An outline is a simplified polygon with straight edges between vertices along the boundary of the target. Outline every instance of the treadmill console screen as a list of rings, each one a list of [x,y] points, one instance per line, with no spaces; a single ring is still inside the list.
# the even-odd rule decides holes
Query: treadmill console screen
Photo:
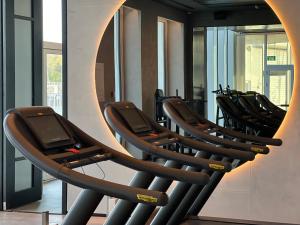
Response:
[[[120,111],[119,111],[130,127],[135,133],[139,133],[151,131],[152,129],[151,127],[144,119],[139,113],[136,108],[127,108],[125,109],[120,109]]]
[[[178,110],[177,111],[187,123],[192,124],[196,124],[198,122],[197,118],[194,117],[189,110],[186,105],[179,103],[180,104],[176,104],[174,108],[176,109],[174,110]]]
[[[74,145],[75,141],[66,129],[61,123],[56,116],[54,112],[41,113],[31,113],[29,114],[25,113],[25,115],[21,113],[21,115],[24,120],[29,127],[39,143],[45,150],[67,146]]]

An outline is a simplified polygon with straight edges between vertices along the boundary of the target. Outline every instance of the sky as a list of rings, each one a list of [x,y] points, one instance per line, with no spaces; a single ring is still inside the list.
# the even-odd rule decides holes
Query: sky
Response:
[[[62,16],[61,1],[63,0],[43,0],[43,32],[44,38],[43,38],[45,42],[49,42],[62,43]]]

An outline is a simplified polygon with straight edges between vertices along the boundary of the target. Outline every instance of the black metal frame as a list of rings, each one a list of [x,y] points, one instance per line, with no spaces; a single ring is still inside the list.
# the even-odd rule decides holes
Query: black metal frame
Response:
[[[3,174],[3,150],[3,132],[2,134],[3,126],[1,122],[0,129],[0,194],[0,210],[3,210]],[[3,67],[3,3],[4,2],[0,1],[0,21],[1,31],[0,40],[1,44],[0,51],[0,68],[1,72],[0,79],[0,89],[3,94],[3,90]],[[1,120],[3,117],[3,96],[1,96],[0,101],[0,114]]]
[[[68,71],[68,62],[67,64],[68,58],[67,49],[68,39],[67,26],[68,28],[67,13],[67,9],[68,3],[67,5],[67,0],[62,0],[62,55],[63,63],[62,67],[63,75],[63,116],[67,118],[68,118],[68,101],[67,97],[68,87],[68,75],[67,77]],[[62,214],[67,214],[67,184],[64,182],[62,182]]]
[[[14,1],[8,0],[3,0],[1,4],[5,5],[4,13],[5,23],[3,26],[5,39],[3,45],[5,59],[4,61],[5,65],[3,81],[3,86],[5,95],[3,101],[4,102],[2,112],[15,106],[15,48],[14,27],[15,19],[19,19],[31,21],[32,25],[32,73],[33,75],[32,80],[33,84],[32,89],[33,96],[32,103],[34,105],[38,105],[42,103],[42,39],[42,10],[41,12],[42,5],[42,1],[38,0],[32,0],[32,16],[28,17],[16,15],[14,13]],[[4,164],[3,167],[6,167],[5,174],[3,174],[3,202],[6,202],[6,208],[13,208],[33,200],[40,200],[42,193],[42,184],[41,186],[42,175],[41,171],[34,167],[32,171],[32,188],[19,192],[15,192],[15,167]],[[7,154],[1,153],[4,155],[2,162],[11,163],[15,164],[15,151],[13,146],[6,140],[3,146],[3,151]]]

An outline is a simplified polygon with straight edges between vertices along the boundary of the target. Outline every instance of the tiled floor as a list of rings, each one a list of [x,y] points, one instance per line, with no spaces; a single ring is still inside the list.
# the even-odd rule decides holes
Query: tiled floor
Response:
[[[0,212],[0,225],[42,225],[42,218],[41,214],[33,213],[11,212]],[[188,221],[182,223],[181,225],[292,225],[290,224],[284,224],[265,222],[244,221],[240,220],[222,219],[215,218],[201,217],[201,221],[200,219],[195,217]],[[50,225],[61,225],[62,219],[63,221],[63,216],[54,215],[50,215]],[[103,225],[106,219],[102,217],[93,217],[88,223],[87,225]]]
[[[41,214],[28,213],[12,212],[0,212],[0,225],[42,225],[42,218]],[[50,216],[50,225],[60,225],[63,219],[63,216],[51,215]],[[105,218],[98,217],[94,217],[89,221],[88,225],[101,225],[105,222]]]
[[[42,200],[28,204],[24,206],[14,209],[14,211],[36,212],[42,212],[49,211],[50,213],[54,213],[58,214],[61,213],[62,197],[61,192],[62,194],[62,182],[59,180],[56,180],[45,183],[43,186],[43,193]]]

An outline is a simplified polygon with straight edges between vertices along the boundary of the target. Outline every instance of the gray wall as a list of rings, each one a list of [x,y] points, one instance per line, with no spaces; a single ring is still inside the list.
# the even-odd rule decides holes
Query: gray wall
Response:
[[[111,132],[106,123],[100,110],[95,87],[95,64],[100,40],[107,26],[116,7],[120,1],[116,0],[68,0],[68,7],[67,11],[68,25],[67,29],[68,35],[68,80],[68,119],[78,126],[94,138],[118,151],[127,154],[127,151],[116,141],[115,137]],[[122,166],[116,164],[110,161],[106,161],[100,165],[104,172],[106,181],[107,180],[124,184],[128,184],[134,173],[134,171]],[[67,193],[67,201],[68,209],[74,201],[81,189],[68,184]],[[97,177],[101,179],[104,176],[96,165],[90,165],[84,168],[85,173],[91,176]],[[107,213],[109,198],[105,196],[101,203],[95,213]]]
[[[270,155],[258,158],[254,163],[228,174],[208,203],[202,215],[238,218],[247,218],[253,220],[259,220],[300,224],[299,209],[300,196],[299,189],[300,184],[299,173],[300,167],[299,158],[300,96],[299,70],[300,54],[300,18],[294,16],[300,11],[300,1],[290,0],[273,0],[281,10],[282,19],[286,20],[285,26],[289,24],[290,28],[288,35],[294,50],[294,59],[296,63],[294,94],[288,114],[282,127],[276,135],[283,139],[284,145],[279,148],[273,148]],[[99,39],[102,35],[107,25],[107,21],[121,1],[117,0],[68,0],[68,7],[68,104],[69,118],[77,125],[102,142],[120,151],[125,151],[118,143],[107,127],[99,108],[94,88],[95,82],[94,75],[97,50],[95,46],[99,46]],[[123,183],[127,183],[132,175],[129,170],[112,165],[104,168],[107,173],[106,178]],[[68,188],[68,198],[69,204],[77,194]],[[93,167],[86,172],[97,172],[97,168]]]

